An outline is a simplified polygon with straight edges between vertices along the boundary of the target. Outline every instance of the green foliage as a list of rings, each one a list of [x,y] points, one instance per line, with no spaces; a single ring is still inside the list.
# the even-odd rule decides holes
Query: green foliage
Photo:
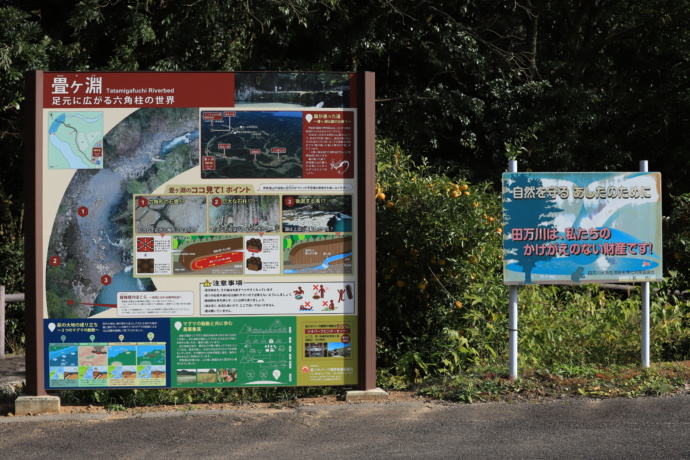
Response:
[[[46,299],[47,303],[48,317],[53,318],[70,318],[77,317],[74,309],[69,306],[74,297],[71,287],[71,282],[74,278],[77,269],[74,260],[70,259],[65,262],[64,266],[49,268],[46,273],[46,283],[51,286],[51,290],[46,292]]]
[[[0,285],[5,286],[6,293],[24,293],[24,242],[23,238],[18,238],[13,241],[0,243],[0,267],[3,267],[0,271]]]
[[[519,299],[519,346],[521,363],[530,366],[547,366],[556,365],[579,366],[595,364],[607,365],[636,363],[640,361],[640,299],[638,295],[624,297],[593,285],[575,288],[563,286],[540,286],[532,285],[520,288]]]
[[[481,367],[460,375],[445,377],[441,379],[427,379],[418,391],[420,395],[456,402],[469,403],[480,401],[503,401],[512,402],[564,397],[611,398],[618,397],[629,398],[641,396],[658,396],[684,392],[690,377],[690,369],[687,362],[677,363],[652,365],[649,369],[642,369],[632,366],[576,366],[558,365],[524,369],[520,379],[511,379],[500,369],[489,367]]]
[[[671,196],[671,209],[669,214],[663,221],[664,246],[663,250],[664,268],[670,273],[668,288],[680,292],[690,289],[690,192],[677,196]]]
[[[129,407],[146,407],[162,405],[217,404],[227,403],[240,405],[244,404],[268,402],[279,403],[291,403],[301,398],[321,396],[331,394],[337,394],[340,390],[335,387],[306,387],[284,388],[217,388],[195,389],[140,389],[83,391],[79,390],[63,390],[58,392],[63,404],[98,404],[111,411],[121,411]],[[3,396],[0,392],[0,402]]]
[[[690,282],[690,196],[685,194],[690,172],[687,156],[690,91],[687,84],[687,44],[690,33],[689,0],[570,2],[503,2],[380,0],[349,2],[338,0],[199,0],[194,2],[65,0],[60,2],[27,0],[4,2],[0,10],[0,149],[4,172],[0,177],[0,257],[2,281],[11,293],[23,291],[21,260],[24,219],[22,135],[23,73],[28,70],[367,70],[377,73],[377,131],[387,139],[394,139],[406,152],[387,141],[378,141],[379,188],[387,196],[377,206],[379,363],[381,380],[396,388],[427,375],[456,374],[469,367],[486,364],[505,365],[507,337],[506,291],[500,275],[501,246],[499,193],[486,180],[496,181],[507,157],[520,159],[522,170],[637,170],[636,160],[646,159],[664,175],[664,203],[673,203],[664,224],[666,281],[660,285],[652,309],[652,356],[656,359],[686,359],[690,352],[690,310],[685,293]],[[520,347],[522,363],[573,370],[595,363],[636,362],[639,352],[639,300],[591,287],[529,287],[521,290]],[[66,318],[73,265],[59,270],[47,270],[47,282],[56,288],[46,296],[50,316]],[[169,179],[191,156],[181,147],[151,176],[127,184],[128,193],[145,193]],[[119,210],[115,224],[126,229],[131,223],[131,207]],[[456,398],[475,401],[485,390],[474,387]],[[111,402],[117,406],[123,397],[138,401],[136,391]],[[22,328],[20,322],[9,322],[13,332]],[[13,319],[22,306],[10,306]],[[123,144],[130,132],[115,141]],[[210,391],[210,398],[226,396]]]
[[[501,275],[502,245],[498,197],[489,186],[470,185],[463,177],[452,178],[443,171],[424,162],[417,164],[396,145],[381,139],[377,145],[378,184],[377,197],[377,272],[378,354],[381,385],[392,388],[399,388],[425,377],[460,373],[465,369],[486,365],[507,365],[508,320],[507,315],[508,296]],[[578,286],[526,285],[519,290],[519,349],[521,366],[565,366],[569,367],[639,363],[641,354],[640,331],[640,298],[638,292],[627,293],[591,285]],[[651,305],[651,355],[653,360],[669,359],[684,360],[690,358],[690,303],[668,286],[680,282],[672,276],[667,283],[658,284]],[[682,227],[681,217],[674,217]]]
[[[379,319],[379,364],[393,374],[416,378],[432,373],[455,372],[475,361],[496,355],[494,335],[504,335],[495,325],[505,320],[505,316],[496,308],[506,292],[500,282],[501,236],[499,201],[488,184],[472,186],[462,177],[451,177],[440,169],[431,167],[425,162],[416,164],[395,145],[385,141],[377,143],[378,191],[386,196],[378,195],[377,220],[377,311]]]

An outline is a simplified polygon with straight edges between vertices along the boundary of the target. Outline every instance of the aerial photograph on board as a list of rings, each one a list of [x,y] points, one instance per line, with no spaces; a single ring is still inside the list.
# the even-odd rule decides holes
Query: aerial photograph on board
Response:
[[[109,131],[103,138],[105,169],[77,169],[61,200],[51,232],[46,263],[46,294],[48,318],[82,318],[94,316],[116,307],[118,291],[153,291],[156,287],[149,277],[134,278],[133,241],[134,203],[132,197],[136,194],[149,194],[172,177],[199,165],[198,108],[147,108],[135,111]],[[182,225],[174,216],[177,226]],[[151,229],[160,230],[151,224]]]
[[[203,150],[202,178],[300,178],[302,174],[302,113],[295,111],[244,111],[220,110],[220,111],[201,111],[201,143]]]

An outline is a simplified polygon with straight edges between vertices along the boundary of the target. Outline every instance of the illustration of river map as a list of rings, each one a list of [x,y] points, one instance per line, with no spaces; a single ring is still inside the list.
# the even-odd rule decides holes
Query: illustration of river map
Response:
[[[93,112],[48,112],[48,169],[103,169],[103,112],[97,111]]]
[[[302,178],[303,163],[302,154],[302,112],[262,111],[201,111],[201,142],[204,161],[202,168],[202,178]]]

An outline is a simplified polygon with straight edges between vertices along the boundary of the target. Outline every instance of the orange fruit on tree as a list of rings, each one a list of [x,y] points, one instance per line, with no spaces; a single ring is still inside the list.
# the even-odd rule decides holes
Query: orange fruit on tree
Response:
[[[376,199],[381,202],[382,202],[386,199],[386,195],[382,192],[378,192],[376,196]]]

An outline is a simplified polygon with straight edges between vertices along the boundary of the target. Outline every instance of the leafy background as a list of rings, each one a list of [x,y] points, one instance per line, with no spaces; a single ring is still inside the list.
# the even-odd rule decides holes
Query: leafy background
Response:
[[[653,360],[686,360],[690,349],[687,290],[690,273],[690,207],[688,158],[690,103],[689,68],[690,0],[602,0],[595,2],[539,0],[481,2],[474,0],[204,0],[190,1],[154,0],[3,0],[0,9],[0,154],[3,166],[0,183],[0,280],[12,293],[23,290],[23,98],[24,72],[35,69],[75,71],[133,70],[293,71],[364,70],[376,72],[377,146],[377,212],[379,381],[389,387],[489,366],[506,371],[507,294],[500,278],[501,240],[499,179],[508,158],[519,160],[521,171],[635,171],[643,158],[663,176],[665,282],[655,285],[652,309]],[[585,373],[582,366],[637,363],[639,313],[637,292],[582,287],[523,288],[520,303],[520,364],[554,366],[546,375],[561,378]]]

